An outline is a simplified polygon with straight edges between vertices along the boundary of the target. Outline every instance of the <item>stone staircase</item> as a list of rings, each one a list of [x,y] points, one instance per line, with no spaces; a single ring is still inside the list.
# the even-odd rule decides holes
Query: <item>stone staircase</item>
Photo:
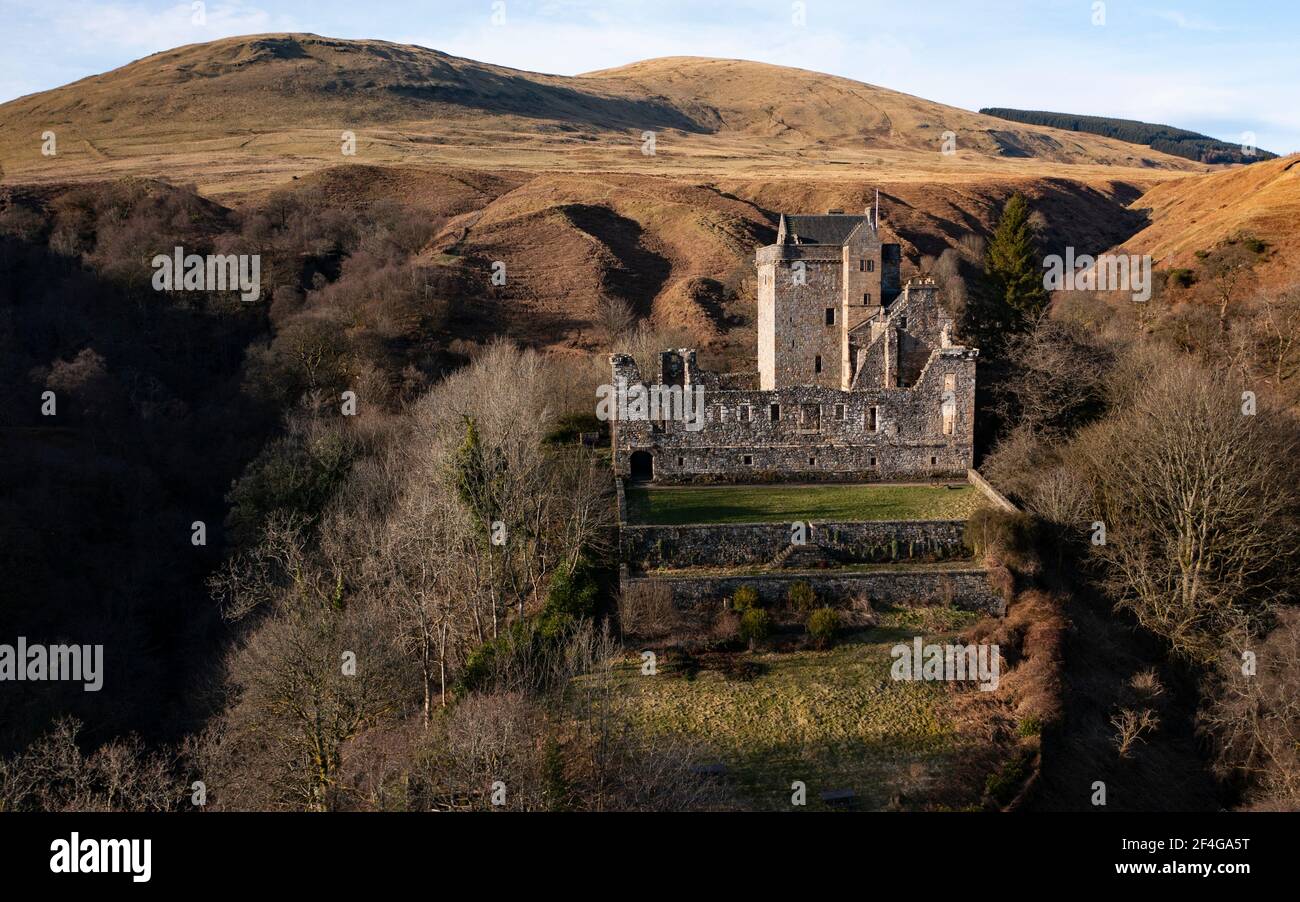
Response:
[[[840,562],[833,552],[814,542],[801,545],[794,544],[786,545],[771,561],[767,567],[776,570],[793,570],[824,569],[836,567]]]

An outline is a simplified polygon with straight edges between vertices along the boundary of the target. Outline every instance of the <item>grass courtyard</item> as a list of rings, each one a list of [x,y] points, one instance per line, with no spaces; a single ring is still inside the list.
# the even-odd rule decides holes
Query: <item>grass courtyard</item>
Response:
[[[713,524],[762,522],[966,519],[983,501],[975,487],[965,484],[919,484],[779,485],[664,486],[660,487],[629,486],[627,494],[629,522],[648,525]]]
[[[807,786],[807,811],[826,808],[819,795],[826,790],[852,789],[859,809],[876,810],[895,804],[904,808],[965,808],[977,805],[985,776],[1003,754],[965,729],[967,713],[947,684],[934,682],[901,682],[890,679],[891,647],[923,634],[926,642],[947,642],[975,616],[952,608],[884,610],[879,626],[847,636],[829,650],[772,651],[742,656],[757,663],[757,675],[740,680],[702,660],[698,669],[669,663],[653,676],[641,676],[638,661],[620,665],[617,672],[621,708],[637,730],[679,736],[727,767],[726,786],[745,809],[790,810],[791,782],[801,779]]]

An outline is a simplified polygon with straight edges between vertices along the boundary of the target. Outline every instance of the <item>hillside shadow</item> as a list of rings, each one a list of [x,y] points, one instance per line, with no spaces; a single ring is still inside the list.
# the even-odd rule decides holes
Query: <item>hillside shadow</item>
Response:
[[[634,310],[642,315],[649,315],[654,299],[663,288],[671,272],[671,265],[667,259],[646,247],[643,242],[644,231],[639,223],[604,206],[584,204],[565,204],[559,211],[576,227],[607,247],[621,263],[620,267],[606,270],[601,274],[602,282],[609,292],[627,300]]]
[[[560,85],[544,84],[522,76],[479,70],[474,73],[472,87],[467,84],[411,83],[386,85],[386,91],[413,100],[461,106],[488,112],[513,115],[531,119],[560,120],[576,122],[603,129],[673,129],[696,134],[708,134],[713,130],[694,120],[664,99],[638,99],[603,96]]]

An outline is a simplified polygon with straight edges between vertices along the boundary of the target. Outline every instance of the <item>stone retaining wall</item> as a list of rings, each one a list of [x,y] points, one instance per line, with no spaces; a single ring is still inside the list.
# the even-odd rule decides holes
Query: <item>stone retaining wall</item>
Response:
[[[990,586],[984,569],[925,570],[900,567],[888,570],[854,573],[841,571],[813,574],[774,574],[727,576],[648,576],[626,577],[623,581],[623,591],[640,585],[663,584],[671,588],[675,605],[684,612],[721,604],[741,585],[751,585],[766,604],[782,604],[792,582],[803,581],[810,583],[823,602],[844,601],[863,594],[875,605],[910,606],[950,600],[960,608],[983,611],[1000,616],[1005,612],[1006,601]]]
[[[792,544],[792,523],[754,523],[748,524],[622,525],[620,559],[635,569],[746,566],[767,564]],[[843,563],[904,561],[912,559],[950,559],[964,556],[964,520],[898,521],[807,522],[806,544],[819,546]]]

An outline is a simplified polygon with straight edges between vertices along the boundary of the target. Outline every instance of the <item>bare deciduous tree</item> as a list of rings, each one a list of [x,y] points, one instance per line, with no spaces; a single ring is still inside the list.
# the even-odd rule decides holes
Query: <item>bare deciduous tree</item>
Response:
[[[1133,611],[1142,624],[1168,640],[1177,652],[1206,662],[1217,658],[1227,633],[1246,629],[1269,609],[1295,595],[1293,572],[1299,541],[1294,514],[1298,502],[1294,435],[1286,420],[1263,409],[1255,416],[1242,414],[1241,391],[1221,375],[1210,374],[1188,361],[1171,361],[1167,367],[1151,372],[1123,409],[1081,434],[1077,446],[1096,484],[1098,509],[1106,530],[1105,544],[1093,548],[1107,566],[1109,588],[1119,604]]]
[[[1225,650],[1219,663],[1220,678],[1214,689],[1213,700],[1203,712],[1202,721],[1215,738],[1218,751],[1216,769],[1223,778],[1245,777],[1249,799],[1263,807],[1300,808],[1300,610],[1291,608],[1282,612],[1274,629],[1261,639]],[[1248,665],[1247,651],[1252,659]]]

